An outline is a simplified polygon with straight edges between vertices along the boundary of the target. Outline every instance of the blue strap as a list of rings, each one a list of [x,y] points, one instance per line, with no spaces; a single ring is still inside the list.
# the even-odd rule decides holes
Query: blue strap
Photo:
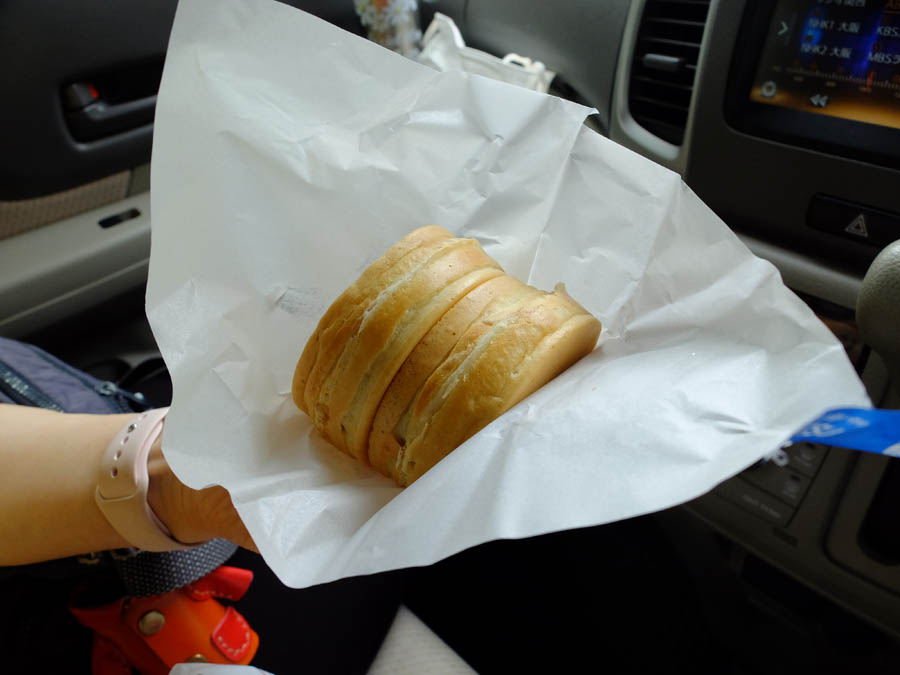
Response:
[[[844,408],[829,411],[805,427],[790,439],[795,442],[811,442],[896,457],[900,457],[900,410]]]

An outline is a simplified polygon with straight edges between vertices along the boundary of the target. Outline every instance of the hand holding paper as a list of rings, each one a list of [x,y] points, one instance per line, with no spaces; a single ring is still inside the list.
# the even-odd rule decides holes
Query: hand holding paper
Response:
[[[677,176],[581,126],[588,109],[553,97],[461,73],[437,73],[287,6],[267,0],[193,0],[179,5],[159,97],[153,154],[153,243],[147,312],[173,379],[175,393],[163,450],[175,473],[194,488],[215,482],[227,488],[262,555],[286,584],[300,587],[348,576],[429,563],[481,542],[603,523],[661,509],[696,497],[778,447],[797,428],[830,407],[868,407],[868,400],[837,340],[783,284],[772,266],[754,257]],[[333,450],[289,400],[294,364],[324,311],[366,266],[410,230],[430,223],[478,240],[507,273],[541,289],[559,282],[604,324],[603,346],[478,433],[403,492],[367,466]]]

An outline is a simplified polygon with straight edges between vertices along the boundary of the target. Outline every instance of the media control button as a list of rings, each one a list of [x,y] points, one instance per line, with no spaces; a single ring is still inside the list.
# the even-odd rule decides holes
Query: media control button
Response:
[[[777,84],[773,81],[769,80],[764,83],[761,87],[761,95],[765,98],[773,98],[777,92]]]
[[[862,212],[854,218],[844,229],[845,232],[868,239],[869,236],[865,218],[865,214]]]
[[[780,16],[772,25],[775,32],[775,37],[778,43],[785,47],[790,46],[795,24],[797,21],[797,14],[793,13],[782,18]]]
[[[827,106],[828,102],[828,95],[816,94],[809,98],[811,103],[814,107],[819,107],[823,108]]]
[[[827,446],[805,442],[801,442],[793,445],[786,449],[786,453],[789,459],[788,467],[809,477],[814,476],[822,462],[828,450]]]
[[[749,469],[743,473],[741,477],[775,497],[795,507],[799,506],[810,484],[810,479],[797,471],[793,471],[788,467],[780,467],[771,461],[763,465]]]
[[[727,500],[769,522],[780,527],[787,525],[794,512],[793,508],[756,487],[745,482],[739,476],[726,481],[715,488],[714,492]]]

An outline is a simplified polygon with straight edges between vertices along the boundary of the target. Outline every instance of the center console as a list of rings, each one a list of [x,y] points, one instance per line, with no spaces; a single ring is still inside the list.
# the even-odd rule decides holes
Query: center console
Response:
[[[843,340],[876,406],[898,407],[898,397],[877,350],[869,351],[857,330],[855,309],[865,273],[882,248],[900,238],[900,6],[897,0],[712,0],[708,5],[701,40],[694,54],[685,50],[683,37],[670,33],[681,24],[697,24],[697,16],[680,16],[679,2],[633,1],[620,53],[611,114],[610,137],[681,174],[688,185],[760,256],[778,266],[783,278]],[[786,467],[767,464],[751,468],[685,507],[736,545],[888,632],[900,638],[900,560],[893,514],[900,513],[897,461],[820,445],[800,444],[789,449]],[[658,91],[693,82],[680,144],[641,121],[654,113],[634,108],[630,89],[658,84]],[[673,100],[657,95],[660,116]]]

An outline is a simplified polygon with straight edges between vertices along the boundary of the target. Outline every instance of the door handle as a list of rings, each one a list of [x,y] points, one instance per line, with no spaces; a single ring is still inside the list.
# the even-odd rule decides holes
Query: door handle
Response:
[[[97,100],[80,109],[67,111],[66,116],[72,134],[76,141],[88,142],[110,136],[151,123],[154,118],[157,95],[153,94],[142,98],[112,104],[102,100]]]

